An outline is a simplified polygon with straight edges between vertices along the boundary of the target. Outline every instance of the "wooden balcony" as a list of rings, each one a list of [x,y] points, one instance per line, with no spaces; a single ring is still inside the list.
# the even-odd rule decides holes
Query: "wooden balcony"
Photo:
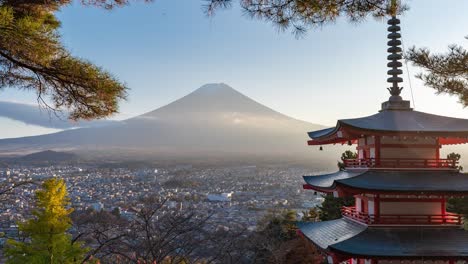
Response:
[[[456,225],[462,225],[462,216],[457,214],[449,213],[442,215],[396,215],[382,214],[378,216],[364,213],[356,211],[355,207],[343,207],[341,211],[343,216],[347,217],[366,224],[371,225]]]
[[[369,158],[365,159],[343,159],[346,168],[422,168],[445,169],[456,169],[458,165],[458,161],[451,159],[409,159],[405,158],[399,159],[388,159],[386,158],[377,160],[373,158]]]

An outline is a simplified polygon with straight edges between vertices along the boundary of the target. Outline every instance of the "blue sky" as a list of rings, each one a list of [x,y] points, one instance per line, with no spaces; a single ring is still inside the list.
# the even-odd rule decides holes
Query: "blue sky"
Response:
[[[204,84],[214,82],[223,82],[265,105],[292,117],[320,124],[333,125],[337,119],[373,114],[379,109],[380,103],[388,98],[386,75],[386,22],[371,19],[359,24],[350,24],[343,20],[310,32],[303,38],[297,39],[289,32],[279,32],[267,22],[250,19],[242,14],[236,1],[231,9],[219,12],[213,17],[207,18],[202,10],[203,0],[156,0],[152,3],[133,2],[130,6],[108,11],[75,3],[61,11],[58,15],[63,22],[61,30],[64,42],[74,55],[88,59],[108,70],[130,87],[129,100],[121,104],[120,113],[113,118],[123,119],[155,109],[183,96]],[[468,34],[468,1],[455,1],[415,0],[406,2],[412,8],[401,18],[403,42],[407,48],[414,45],[428,47],[435,51],[445,51],[448,44],[457,43],[467,47],[468,41],[462,38]],[[417,111],[468,118],[468,110],[462,108],[455,97],[435,96],[432,89],[424,87],[414,76],[420,70],[409,67]],[[0,92],[0,100],[35,103],[34,93],[8,89]],[[0,123],[11,131],[37,133],[30,126],[24,127],[15,126],[1,118]],[[408,80],[405,70],[404,97],[410,99]]]

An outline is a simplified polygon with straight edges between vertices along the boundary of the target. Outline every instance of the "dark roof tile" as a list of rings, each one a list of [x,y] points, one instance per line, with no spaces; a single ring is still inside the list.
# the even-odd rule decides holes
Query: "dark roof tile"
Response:
[[[448,257],[452,256],[457,257],[468,257],[468,232],[459,228],[408,227],[407,227],[405,228],[369,228],[353,237],[342,242],[331,245],[329,248],[352,255],[380,257]]]
[[[404,192],[408,191],[421,192],[468,192],[468,174],[451,171],[409,171],[402,170],[398,171],[372,170],[361,172],[350,172],[342,171],[331,174],[316,176],[304,176],[304,179],[307,184],[320,188],[333,190],[340,184],[346,186],[359,189],[383,191],[399,191]]]
[[[318,246],[323,249],[325,249],[329,246],[333,244],[341,242],[345,240],[353,237],[366,229],[366,226],[363,225],[344,218],[340,219],[321,222],[302,222],[298,223],[298,227],[305,236],[310,239]]]
[[[334,220],[314,223],[306,222],[298,223],[298,227],[305,236],[315,244],[323,249],[333,250],[343,253],[355,256],[382,257],[407,257],[411,258],[420,257],[468,257],[468,232],[460,228],[452,227],[368,227],[354,222],[345,218]]]
[[[468,119],[455,118],[442,116],[409,110],[385,110],[373,115],[359,118],[338,120],[337,125],[334,127],[311,132],[307,133],[311,139],[317,139],[323,137],[328,137],[337,132],[341,126],[345,125],[364,130],[391,132],[419,132],[438,133],[459,133],[468,135]]]

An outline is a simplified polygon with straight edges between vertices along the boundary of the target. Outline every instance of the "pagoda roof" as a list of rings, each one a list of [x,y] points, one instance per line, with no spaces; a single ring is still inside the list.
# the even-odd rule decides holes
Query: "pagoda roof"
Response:
[[[427,136],[434,136],[447,137],[451,136],[464,137],[463,140],[442,142],[442,144],[451,144],[464,143],[468,141],[468,119],[455,118],[430,114],[409,109],[403,110],[383,110],[376,114],[370,116],[359,118],[338,120],[337,126],[307,133],[312,140],[308,143],[312,145],[345,142],[351,139],[355,139],[362,135],[377,135],[381,134],[388,135],[406,135],[423,134]]]
[[[332,192],[339,188],[343,188],[349,191],[388,192],[430,192],[434,193],[438,192],[451,193],[464,193],[468,192],[468,174],[461,173],[457,171],[441,170],[434,171],[426,170],[422,171],[404,170],[394,171],[396,170],[367,170],[359,172],[339,171],[335,173],[316,176],[303,176],[303,177],[309,188],[325,192]]]
[[[459,257],[464,258],[468,257],[468,232],[458,227],[367,227],[354,222],[345,218],[324,222],[308,223],[299,223],[298,226],[302,233],[311,241],[322,249],[331,251],[342,255],[377,258],[418,258],[425,257],[436,258]]]
[[[305,236],[312,240],[314,244],[315,244],[322,249],[327,249],[331,245],[344,241],[357,235],[367,229],[365,225],[354,222],[345,218],[335,220],[318,222],[310,223],[312,222],[301,222],[297,223],[298,227]]]

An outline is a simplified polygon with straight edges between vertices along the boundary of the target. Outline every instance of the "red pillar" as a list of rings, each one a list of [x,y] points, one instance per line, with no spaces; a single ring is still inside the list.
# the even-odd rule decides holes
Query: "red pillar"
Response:
[[[441,213],[442,215],[446,215],[446,197],[444,196],[442,196],[441,205]]]
[[[374,198],[374,204],[375,218],[375,222],[377,222],[377,224],[380,220],[380,196],[378,193]]]
[[[442,167],[440,166],[445,165],[447,164],[442,164],[440,160],[440,150],[441,146],[439,140],[439,138],[436,138],[436,167]]]
[[[441,214],[443,218],[443,223],[446,223],[446,200],[445,196],[442,196],[441,207]]]
[[[381,153],[381,137],[379,136],[375,136],[375,154],[376,166],[379,167],[380,165]]]

